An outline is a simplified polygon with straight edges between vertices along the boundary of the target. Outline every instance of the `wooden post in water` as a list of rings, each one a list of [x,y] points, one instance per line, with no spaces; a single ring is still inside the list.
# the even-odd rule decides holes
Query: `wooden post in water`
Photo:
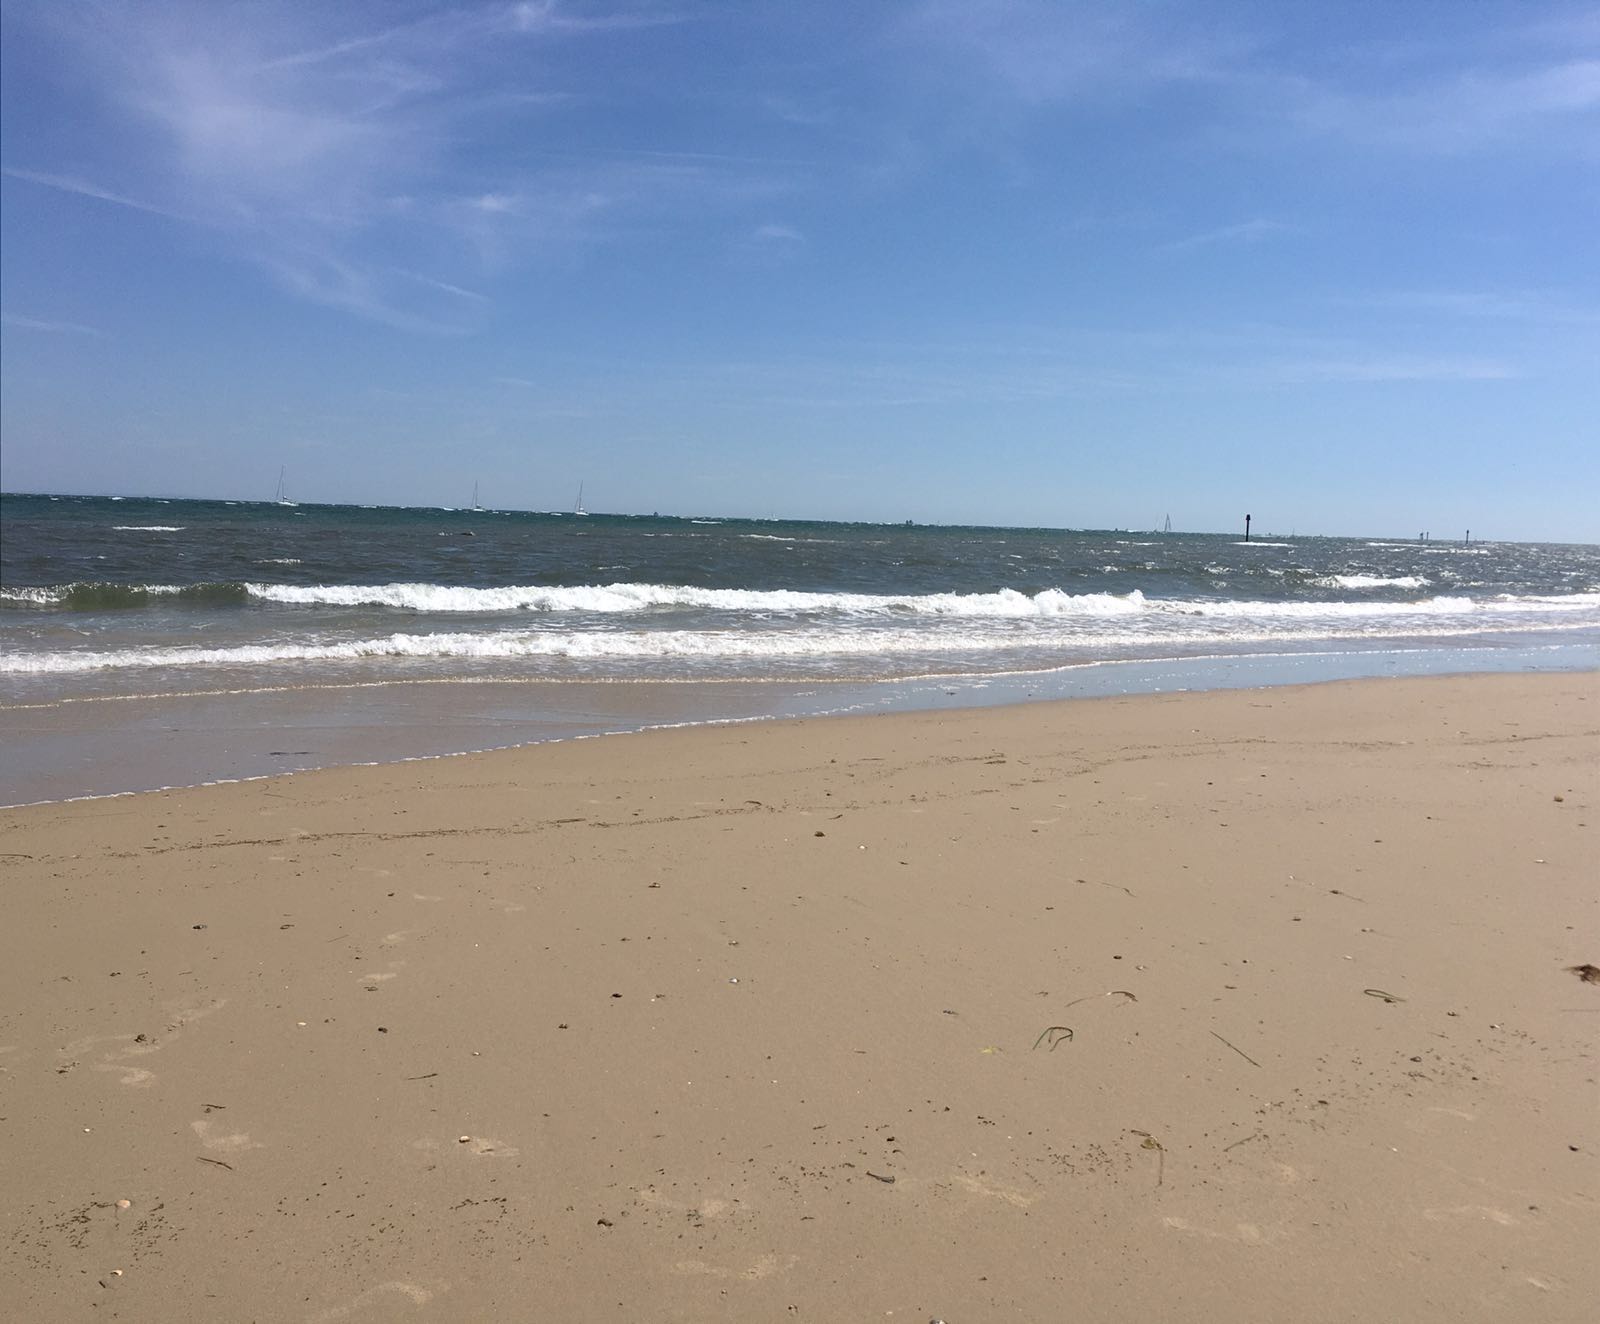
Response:
[[[1245,542],[1250,542],[1250,535],[1251,515],[1247,513],[1245,517],[1245,529],[1244,538]]]

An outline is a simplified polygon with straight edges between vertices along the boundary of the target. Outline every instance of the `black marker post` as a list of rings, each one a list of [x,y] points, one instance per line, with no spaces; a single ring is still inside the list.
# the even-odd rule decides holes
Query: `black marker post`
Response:
[[[1247,513],[1245,517],[1245,526],[1244,541],[1249,543],[1250,535],[1251,515]]]

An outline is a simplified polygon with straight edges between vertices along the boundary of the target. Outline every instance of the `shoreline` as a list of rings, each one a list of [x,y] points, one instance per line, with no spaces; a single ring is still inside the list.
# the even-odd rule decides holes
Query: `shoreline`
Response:
[[[1600,958],[1600,898],[1594,893],[1600,674],[1402,679],[685,728],[98,801],[0,810],[0,864],[11,920],[0,934],[0,1177],[8,1191],[0,1286],[28,1319],[65,1320],[97,1305],[127,1320],[644,1319],[1056,1318],[1064,1308],[1095,1318],[1276,1321],[1583,1319],[1600,1287],[1593,1025],[1600,992],[1567,969]]]
[[[1107,659],[1043,671],[920,676],[875,681],[595,681],[411,679],[354,684],[166,694],[85,696],[52,703],[0,706],[0,734],[13,756],[0,772],[0,809],[256,780],[328,767],[385,765],[659,729],[882,712],[947,710],[1144,693],[1206,692],[1413,675],[1568,673],[1596,669],[1600,659],[1588,641],[1490,646],[1324,650],[1147,659]],[[491,727],[500,738],[484,744],[483,733]]]

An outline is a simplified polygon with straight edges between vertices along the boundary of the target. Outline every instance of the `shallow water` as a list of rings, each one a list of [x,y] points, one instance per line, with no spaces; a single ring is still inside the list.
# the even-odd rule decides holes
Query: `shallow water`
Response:
[[[335,764],[414,757],[669,724],[1379,675],[1600,666],[1600,548],[1581,546],[1276,537],[858,525],[7,496],[0,502],[0,731],[9,754],[0,773],[0,803],[145,789]]]

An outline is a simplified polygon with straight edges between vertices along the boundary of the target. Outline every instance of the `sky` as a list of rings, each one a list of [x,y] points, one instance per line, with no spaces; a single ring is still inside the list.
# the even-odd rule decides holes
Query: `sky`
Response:
[[[270,498],[282,469],[297,500],[459,505],[569,509],[581,481],[589,510],[1086,527],[1233,529],[1249,511],[1258,530],[1600,541],[1600,7],[1515,0],[1253,3],[889,0],[269,4],[8,0],[0,20],[0,478],[5,490]]]

